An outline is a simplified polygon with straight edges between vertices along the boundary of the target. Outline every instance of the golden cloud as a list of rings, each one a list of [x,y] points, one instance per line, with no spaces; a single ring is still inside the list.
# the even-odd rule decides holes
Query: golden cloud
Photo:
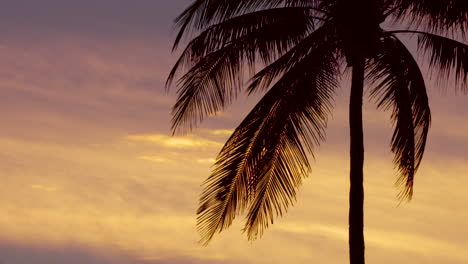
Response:
[[[450,257],[462,260],[468,260],[468,256],[464,250],[468,245],[459,245],[428,237],[415,234],[387,231],[378,229],[366,228],[366,241],[368,246],[371,245],[386,249],[392,249],[412,252],[424,255],[433,254],[442,257]],[[348,231],[345,227],[341,227],[332,225],[313,223],[307,224],[287,223],[277,228],[286,232],[293,233],[304,236],[305,235],[317,236],[318,235],[325,236],[329,238],[344,241],[348,240]]]
[[[162,134],[144,134],[142,135],[131,135],[127,136],[128,141],[129,140],[143,142],[154,144],[162,146],[169,148],[182,149],[190,149],[218,147],[222,146],[222,144],[218,142],[206,139],[193,135],[174,137],[169,136]]]
[[[208,158],[204,159],[197,159],[198,164],[199,163],[206,164],[213,164],[216,160],[213,158]]]
[[[229,136],[235,131],[232,129],[220,129],[216,130],[209,130],[209,133],[213,135],[220,136]]]
[[[55,187],[47,186],[36,184],[29,186],[33,189],[36,189],[48,192],[52,192],[57,190],[57,188]]]
[[[172,161],[164,157],[160,156],[139,156],[138,158],[140,159],[149,161],[157,163],[168,163],[172,162]]]

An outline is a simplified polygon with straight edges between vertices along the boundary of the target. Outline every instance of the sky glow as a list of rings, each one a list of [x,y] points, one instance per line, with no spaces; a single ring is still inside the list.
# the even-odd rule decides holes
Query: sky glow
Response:
[[[0,264],[43,264],[103,264],[256,263],[346,263],[348,256],[347,238],[348,182],[348,134],[347,113],[349,84],[343,81],[327,131],[327,139],[317,151],[312,173],[300,189],[297,202],[282,218],[277,219],[260,240],[249,242],[241,231],[244,217],[240,216],[230,229],[215,237],[208,247],[199,246],[195,225],[200,185],[209,174],[216,155],[229,135],[255,102],[256,98],[243,98],[215,117],[210,118],[190,134],[170,136],[170,110],[175,100],[175,88],[168,95],[163,90],[166,77],[178,54],[171,54],[172,20],[188,1],[142,1],[104,0],[100,1],[16,0],[5,5],[0,12],[0,32],[5,32],[0,41],[0,180]],[[388,113],[377,111],[373,102],[365,98],[365,217],[366,255],[368,263],[459,264],[468,263],[468,193],[465,189],[468,185],[468,96],[457,94],[449,87],[438,89],[429,78],[428,92],[433,116],[425,157],[415,179],[415,195],[412,202],[399,204],[389,144],[392,131]]]

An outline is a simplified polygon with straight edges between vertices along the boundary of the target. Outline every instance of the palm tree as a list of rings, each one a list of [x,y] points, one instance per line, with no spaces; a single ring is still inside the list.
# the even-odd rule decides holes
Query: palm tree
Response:
[[[364,264],[363,207],[363,162],[364,158],[362,108],[364,81],[369,84],[371,97],[375,99],[379,108],[392,111],[391,120],[394,126],[391,148],[399,175],[397,182],[401,187],[400,200],[410,200],[413,193],[413,178],[423,156],[431,118],[425,82],[417,62],[398,36],[405,34],[418,36],[418,49],[428,61],[428,66],[442,78],[451,79],[460,90],[467,91],[468,75],[468,46],[463,43],[468,22],[468,1],[463,0],[203,0],[195,0],[176,20],[176,25],[180,30],[175,41],[174,50],[185,36],[198,33],[187,45],[169,76],[167,88],[180,71],[185,71],[179,81],[178,99],[173,109],[172,129],[174,133],[189,131],[206,116],[214,114],[230,103],[239,92],[264,93],[263,97],[236,129],[219,153],[212,173],[206,181],[201,195],[197,220],[202,243],[207,244],[215,234],[230,226],[237,213],[246,212],[245,232],[250,240],[259,237],[276,216],[282,215],[295,200],[296,190],[310,170],[308,157],[323,139],[327,120],[333,105],[333,98],[343,70],[352,69],[351,91],[349,109],[350,143],[350,176],[349,243],[351,264]],[[245,90],[243,79],[246,73],[252,73]],[[255,71],[255,67],[262,67],[261,71]]]

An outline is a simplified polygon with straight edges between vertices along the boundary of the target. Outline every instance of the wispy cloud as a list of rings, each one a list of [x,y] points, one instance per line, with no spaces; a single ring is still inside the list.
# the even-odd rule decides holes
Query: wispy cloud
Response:
[[[41,191],[52,192],[57,190],[57,188],[56,187],[46,186],[38,184],[34,184],[30,186],[32,189],[43,190]]]
[[[215,130],[208,130],[210,134],[218,136],[229,136],[235,131],[232,129],[217,129]]]
[[[131,135],[127,136],[127,140],[149,143],[169,148],[182,149],[196,149],[205,148],[220,147],[222,144],[218,142],[210,140],[193,135],[184,136],[180,137],[173,137],[162,134],[144,134],[140,135]]]
[[[409,233],[395,232],[377,229],[367,228],[365,234],[366,236],[367,246],[371,246],[401,251],[406,251],[424,255],[432,254],[441,257],[468,261],[468,256],[464,250],[468,245],[459,245],[425,236]],[[303,236],[324,236],[329,238],[343,241],[347,241],[348,237],[348,230],[344,227],[339,226],[315,223],[306,224],[290,223],[281,225],[278,229],[283,231],[297,234]]]
[[[158,156],[139,156],[138,158],[140,159],[149,161],[157,163],[168,163],[172,162],[172,161],[164,157]]]
[[[204,159],[197,159],[197,162],[203,164],[212,164],[216,161],[215,160],[214,158],[208,158]]]

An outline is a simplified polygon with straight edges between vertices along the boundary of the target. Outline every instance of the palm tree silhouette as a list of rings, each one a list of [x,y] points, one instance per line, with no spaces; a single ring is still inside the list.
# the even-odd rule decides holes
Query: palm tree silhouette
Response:
[[[180,71],[185,71],[179,82],[178,98],[173,110],[172,128],[174,133],[190,130],[206,116],[214,114],[230,103],[243,88],[243,78],[247,70],[253,73],[245,90],[248,94],[262,92],[264,96],[236,129],[219,153],[212,173],[206,181],[201,195],[197,220],[202,243],[207,244],[215,234],[230,226],[236,215],[246,211],[245,231],[249,239],[258,238],[275,217],[283,214],[295,199],[296,190],[310,170],[308,157],[324,137],[324,131],[340,76],[347,67],[352,70],[351,91],[349,109],[350,143],[350,176],[349,243],[351,264],[364,264],[363,207],[363,164],[364,158],[362,108],[364,81],[369,83],[371,97],[375,99],[379,108],[392,111],[391,120],[394,126],[391,148],[399,175],[397,182],[401,187],[400,200],[411,199],[413,192],[413,178],[423,156],[431,118],[424,78],[416,61],[397,35],[405,34],[417,35],[419,49],[428,61],[428,66],[442,78],[453,79],[458,88],[465,91],[468,80],[468,45],[454,39],[458,35],[463,37],[468,24],[468,1],[463,0],[244,0],[195,0],[175,21],[180,30],[175,41],[175,50],[183,37],[194,32],[199,32],[188,44],[168,77],[167,88]],[[391,22],[393,31],[384,27]],[[255,73],[255,66],[263,68]]]

